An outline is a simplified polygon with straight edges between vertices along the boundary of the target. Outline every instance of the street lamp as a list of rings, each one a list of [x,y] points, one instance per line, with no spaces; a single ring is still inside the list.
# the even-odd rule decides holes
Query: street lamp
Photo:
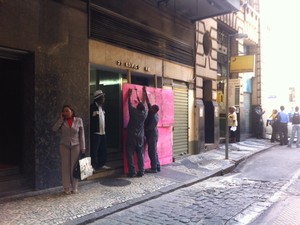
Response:
[[[227,67],[226,86],[226,97],[225,95],[226,103],[226,121],[225,140],[225,159],[228,159],[229,151],[228,147],[229,145],[229,134],[228,123],[229,105],[228,98],[229,100],[229,85],[230,67],[230,53],[231,55],[230,48],[230,42],[231,38],[239,39],[243,39],[248,38],[248,35],[243,33],[237,33],[233,34],[228,34],[227,43]]]

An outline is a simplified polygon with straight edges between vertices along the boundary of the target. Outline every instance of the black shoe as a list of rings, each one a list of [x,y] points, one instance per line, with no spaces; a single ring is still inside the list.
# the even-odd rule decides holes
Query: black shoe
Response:
[[[162,170],[159,168],[157,168],[157,172],[160,172]]]
[[[157,173],[157,170],[153,169],[147,169],[146,168],[145,173]]]
[[[140,172],[138,172],[137,175],[137,177],[143,177],[144,175],[144,173]]]
[[[135,173],[129,173],[128,172],[127,177],[131,177],[132,178],[137,176],[137,174]]]

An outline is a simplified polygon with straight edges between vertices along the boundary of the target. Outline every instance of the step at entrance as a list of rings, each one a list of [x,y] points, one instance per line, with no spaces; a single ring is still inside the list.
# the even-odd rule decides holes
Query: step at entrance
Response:
[[[0,180],[1,178],[1,177],[8,176],[18,175],[20,172],[20,170],[18,166],[11,165],[7,164],[0,164]]]

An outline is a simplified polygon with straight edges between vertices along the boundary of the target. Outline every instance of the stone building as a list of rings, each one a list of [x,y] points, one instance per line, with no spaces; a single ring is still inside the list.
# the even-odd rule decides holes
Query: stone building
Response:
[[[86,131],[87,146],[89,146],[89,106],[92,101],[92,95],[95,90],[101,88],[106,94],[107,126],[108,162],[112,169],[104,172],[96,172],[95,178],[123,172],[122,107],[122,84],[128,83],[172,90],[174,97],[173,158],[186,154],[197,154],[217,146],[224,130],[222,117],[224,117],[223,106],[218,99],[218,93],[224,94],[224,78],[226,74],[226,53],[228,48],[233,55],[255,53],[256,70],[251,74],[231,73],[230,78],[230,89],[235,88],[234,105],[239,106],[241,139],[250,131],[250,117],[247,113],[252,104],[259,100],[259,95],[253,95],[251,90],[260,88],[259,25],[258,5],[245,4],[238,0],[225,0],[221,1],[207,0],[113,0],[107,1],[87,0],[1,0],[0,5],[0,64],[2,78],[0,95],[2,103],[1,117],[5,118],[0,137],[3,144],[1,148],[0,174],[2,181],[0,192],[4,193],[13,190],[43,189],[60,185],[60,158],[58,150],[59,137],[51,131],[52,124],[59,115],[63,105],[67,103],[73,105],[77,114],[83,118]],[[231,35],[244,32],[248,34],[248,39],[238,41],[232,38],[229,46],[221,42]],[[253,84],[252,89],[247,90],[249,81]]]
[[[214,147],[219,143],[220,138],[225,137],[226,99],[226,76],[229,76],[228,88],[229,90],[228,105],[233,105],[237,107],[239,122],[238,130],[239,138],[243,140],[251,135],[252,131],[251,118],[251,114],[252,106],[261,103],[261,79],[260,46],[260,25],[259,6],[258,1],[241,1],[239,10],[233,13],[221,15],[196,22],[196,47],[196,52],[195,75],[196,81],[195,94],[196,102],[200,105],[204,105],[205,110],[204,121],[205,133],[204,137],[206,146],[200,145],[200,149],[206,149],[210,144]],[[253,56],[253,71],[229,72],[229,66],[230,56],[250,55]],[[236,38],[242,34],[248,38]]]

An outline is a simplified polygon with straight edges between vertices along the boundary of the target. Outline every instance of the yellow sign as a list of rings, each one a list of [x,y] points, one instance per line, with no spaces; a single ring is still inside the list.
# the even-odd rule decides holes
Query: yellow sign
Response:
[[[224,102],[224,95],[222,91],[218,91],[217,94],[217,102],[219,103]]]
[[[230,60],[230,72],[235,73],[250,72],[254,72],[254,55],[247,55],[243,56],[232,56]]]

